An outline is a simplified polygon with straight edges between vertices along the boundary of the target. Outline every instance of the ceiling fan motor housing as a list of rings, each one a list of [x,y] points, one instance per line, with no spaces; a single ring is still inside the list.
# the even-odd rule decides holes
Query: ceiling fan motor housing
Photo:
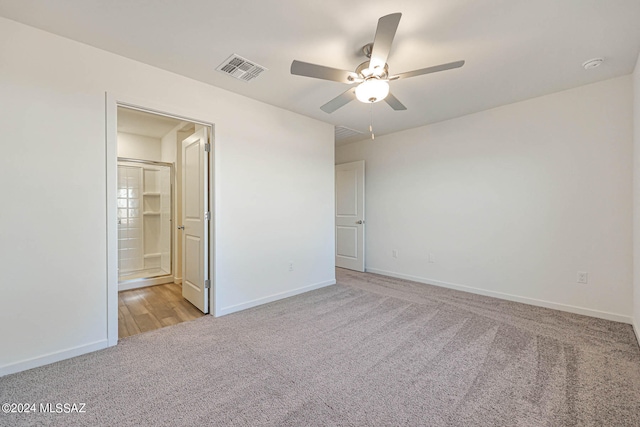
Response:
[[[357,67],[355,71],[359,77],[365,80],[372,77],[382,79],[388,79],[388,64],[385,64],[384,68],[379,67],[373,70],[369,68],[370,61],[365,61]]]

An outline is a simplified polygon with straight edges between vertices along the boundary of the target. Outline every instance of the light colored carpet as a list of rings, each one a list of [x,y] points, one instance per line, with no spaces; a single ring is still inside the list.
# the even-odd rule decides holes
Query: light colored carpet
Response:
[[[390,425],[453,426],[640,426],[640,352],[630,326],[376,275],[337,270],[339,284],[217,319],[207,316],[193,321],[122,339],[119,346],[47,366],[0,378],[0,402],[86,402],[86,413],[77,415],[47,414],[0,414],[0,425],[84,425],[135,426],[264,425],[281,426],[336,425],[367,426]]]

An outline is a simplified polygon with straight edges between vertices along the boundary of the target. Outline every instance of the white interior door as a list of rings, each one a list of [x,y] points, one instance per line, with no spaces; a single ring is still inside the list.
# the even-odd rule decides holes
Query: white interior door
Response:
[[[208,154],[206,150],[208,142],[207,128],[202,128],[182,142],[182,225],[178,228],[182,228],[182,264],[183,274],[182,291],[183,297],[189,301],[204,313],[209,313],[209,290],[210,286],[208,262],[208,228],[210,220],[208,193]]]
[[[365,186],[365,165],[364,160],[335,166],[336,206],[335,222],[336,244],[336,266],[354,270],[364,272],[365,260],[364,242],[365,234],[364,194]]]

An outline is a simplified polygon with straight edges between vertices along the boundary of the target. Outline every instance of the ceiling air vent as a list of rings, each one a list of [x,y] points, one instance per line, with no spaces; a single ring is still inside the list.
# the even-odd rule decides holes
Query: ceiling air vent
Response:
[[[263,71],[267,71],[267,69],[236,54],[233,54],[222,63],[216,70],[223,72],[237,79],[242,80],[247,82],[254,79],[260,75]]]
[[[353,129],[343,126],[336,126],[335,129],[335,141],[339,141],[347,139],[352,137],[355,136],[363,135],[363,133]]]

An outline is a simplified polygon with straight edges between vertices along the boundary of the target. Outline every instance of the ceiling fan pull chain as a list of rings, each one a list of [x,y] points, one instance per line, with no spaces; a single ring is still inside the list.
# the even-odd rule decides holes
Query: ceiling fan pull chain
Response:
[[[369,130],[371,133],[371,139],[373,140],[375,139],[375,135],[374,135],[372,123],[373,119],[373,102],[371,102],[370,105],[370,125]]]

